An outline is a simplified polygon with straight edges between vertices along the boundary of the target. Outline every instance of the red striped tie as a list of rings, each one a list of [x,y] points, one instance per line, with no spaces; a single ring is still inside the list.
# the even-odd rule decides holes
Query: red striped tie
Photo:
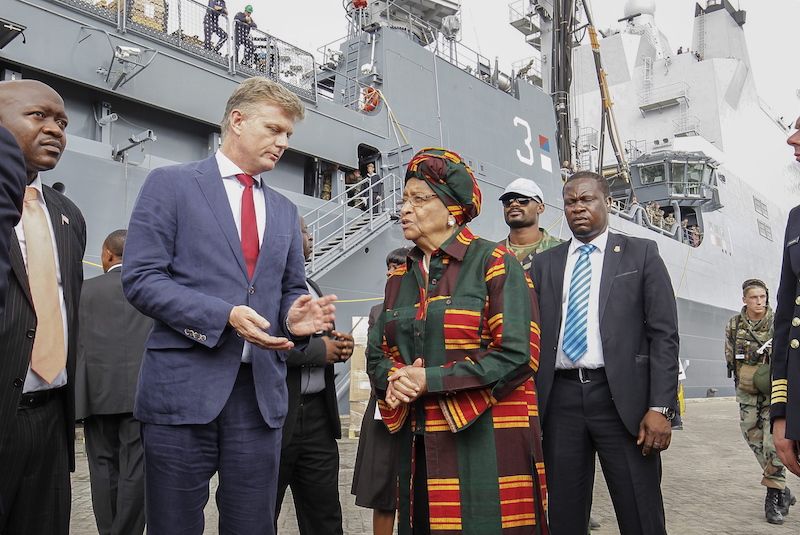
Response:
[[[242,195],[241,208],[241,240],[242,250],[248,273],[248,278],[252,279],[255,269],[259,253],[259,243],[253,192],[254,178],[247,174],[239,174],[235,176],[245,188]]]

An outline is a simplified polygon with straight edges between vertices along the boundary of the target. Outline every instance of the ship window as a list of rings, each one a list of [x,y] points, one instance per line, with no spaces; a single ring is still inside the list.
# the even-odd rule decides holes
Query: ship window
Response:
[[[671,177],[672,193],[682,195],[685,191],[685,162],[671,162],[670,166],[671,168]]]
[[[773,240],[771,228],[768,224],[759,219],[757,220],[758,226],[759,234],[763,237],[771,241]]]
[[[713,181],[712,180],[712,174],[714,170],[710,165],[706,165],[703,172],[703,183],[711,185],[715,185]]]
[[[758,198],[754,196],[753,198],[754,206],[755,211],[759,214],[769,219],[768,209],[767,205],[763,201]]]
[[[643,185],[646,185],[660,183],[664,181],[664,165],[661,163],[641,167],[640,170],[641,181]]]

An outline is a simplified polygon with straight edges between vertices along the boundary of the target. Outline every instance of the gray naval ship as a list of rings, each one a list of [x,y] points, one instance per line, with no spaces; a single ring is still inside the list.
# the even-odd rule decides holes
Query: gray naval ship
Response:
[[[88,230],[86,277],[98,275],[100,244],[109,231],[126,226],[139,189],[151,168],[208,157],[218,148],[221,113],[234,86],[250,76],[266,76],[288,87],[303,99],[308,110],[279,166],[269,174],[268,183],[297,204],[314,234],[315,252],[306,270],[325,290],[339,294],[338,325],[353,326],[382,297],[386,252],[405,243],[395,222],[405,163],[421,147],[440,146],[459,152],[475,172],[484,194],[484,211],[472,226],[479,236],[500,240],[507,231],[497,199],[507,184],[519,176],[533,179],[542,187],[548,206],[541,223],[554,235],[569,238],[560,200],[563,168],[597,168],[608,176],[615,194],[611,227],[617,232],[656,240],[673,278],[678,304],[687,396],[703,396],[710,389],[732,393],[722,354],[722,326],[736,310],[741,279],[759,275],[775,288],[786,212],[797,200],[797,192],[785,187],[780,164],[772,171],[763,160],[786,161],[781,145],[787,132],[757,97],[742,29],[745,15],[723,0],[696,6],[693,52],[676,56],[655,24],[653,1],[628,1],[624,25],[600,38],[606,84],[614,96],[612,147],[605,155],[600,100],[592,44],[575,41],[578,32],[568,34],[570,62],[556,62],[553,16],[589,14],[582,1],[522,0],[509,5],[510,22],[533,48],[531,57],[509,73],[459,42],[459,2],[447,0],[349,0],[344,3],[348,24],[346,37],[321,47],[317,56],[256,28],[245,28],[229,14],[193,0],[0,0],[0,71],[2,79],[37,78],[51,85],[64,97],[70,119],[68,146],[57,169],[44,175],[45,182],[63,190],[84,211]],[[552,88],[569,71],[573,83],[557,92]],[[552,100],[555,93],[563,94],[571,115]],[[659,202],[663,215],[643,209],[648,202]],[[340,376],[340,395],[347,391],[347,367]],[[746,140],[759,139],[758,156]]]

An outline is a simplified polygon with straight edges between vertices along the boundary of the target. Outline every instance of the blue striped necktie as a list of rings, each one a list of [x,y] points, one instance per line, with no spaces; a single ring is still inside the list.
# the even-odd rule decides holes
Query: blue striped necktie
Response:
[[[589,256],[597,247],[591,244],[585,244],[578,248],[580,255],[573,270],[570,284],[566,320],[562,343],[562,348],[567,357],[574,363],[584,356],[588,349],[587,340],[587,319],[592,270]]]

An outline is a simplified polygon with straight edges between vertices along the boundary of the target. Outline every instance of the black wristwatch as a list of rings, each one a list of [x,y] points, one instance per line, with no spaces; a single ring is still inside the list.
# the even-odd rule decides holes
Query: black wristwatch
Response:
[[[669,407],[650,407],[649,410],[655,411],[663,415],[668,421],[672,421],[676,416],[676,412],[673,408]]]

